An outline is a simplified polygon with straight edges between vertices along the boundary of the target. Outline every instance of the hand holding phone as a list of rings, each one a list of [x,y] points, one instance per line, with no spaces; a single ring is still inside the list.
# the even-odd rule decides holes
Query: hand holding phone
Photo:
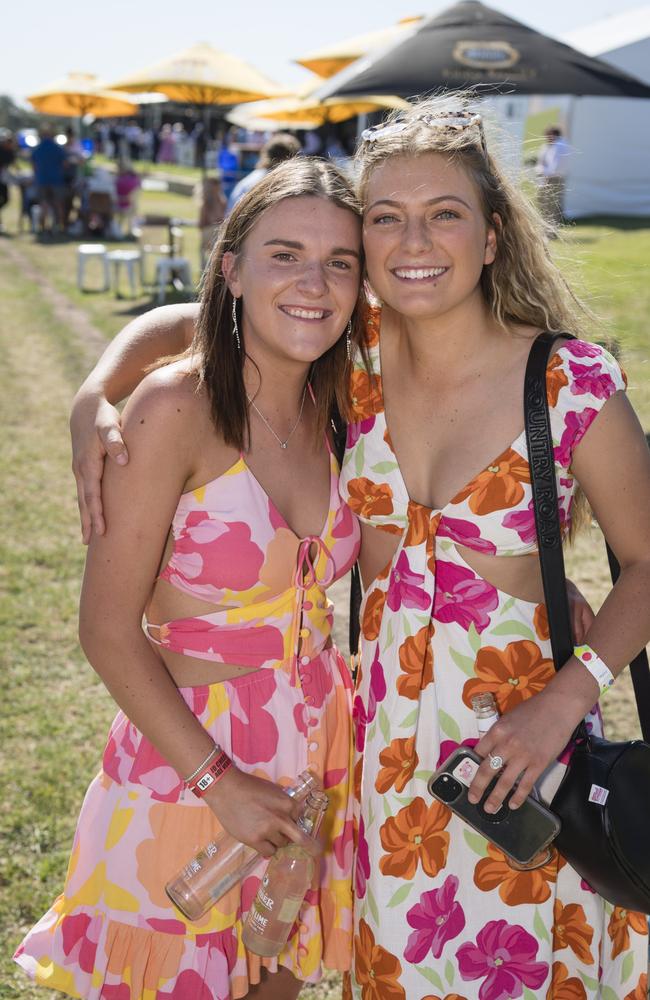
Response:
[[[485,790],[479,802],[472,804],[467,797],[468,789],[481,762],[481,758],[472,750],[466,747],[458,747],[430,778],[428,785],[429,791],[434,798],[445,804],[471,827],[492,842],[517,864],[528,865],[542,851],[550,845],[560,831],[560,820],[548,809],[530,795],[518,809],[509,809],[508,802],[513,789],[496,813],[485,812],[484,805],[499,777],[498,773]]]

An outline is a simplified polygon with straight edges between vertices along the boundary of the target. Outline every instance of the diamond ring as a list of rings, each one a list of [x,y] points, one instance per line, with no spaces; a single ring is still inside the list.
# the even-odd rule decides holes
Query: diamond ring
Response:
[[[501,755],[496,755],[488,754],[489,758],[489,764],[491,768],[495,771],[501,770],[504,765],[504,761]]]

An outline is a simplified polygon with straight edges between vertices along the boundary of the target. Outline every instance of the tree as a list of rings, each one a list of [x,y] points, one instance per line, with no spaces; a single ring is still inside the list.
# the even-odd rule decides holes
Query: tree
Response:
[[[17,105],[13,99],[8,95],[4,95],[0,94],[0,127],[8,128],[15,132],[19,129],[31,127],[32,128],[37,127],[40,116],[26,108]]]

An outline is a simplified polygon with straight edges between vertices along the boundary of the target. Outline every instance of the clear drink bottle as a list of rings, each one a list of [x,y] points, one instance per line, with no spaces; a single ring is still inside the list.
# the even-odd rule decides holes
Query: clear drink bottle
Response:
[[[472,697],[471,702],[473,710],[475,714],[479,736],[482,737],[500,717],[494,696],[491,692],[483,692]]]
[[[249,950],[263,957],[270,957],[279,954],[285,944],[313,878],[317,859],[305,849],[295,844],[290,844],[277,851],[270,861],[262,878],[258,892],[251,906],[242,934],[242,941]],[[298,824],[303,831],[316,840],[317,835],[328,805],[327,795],[320,791],[311,791],[308,795]]]
[[[230,889],[248,875],[259,862],[261,855],[253,848],[240,842],[223,830],[192,858],[165,886],[166,895],[187,919],[194,921],[202,916]],[[284,791],[301,802],[311,790],[319,787],[319,781],[309,770],[301,773],[295,783]]]

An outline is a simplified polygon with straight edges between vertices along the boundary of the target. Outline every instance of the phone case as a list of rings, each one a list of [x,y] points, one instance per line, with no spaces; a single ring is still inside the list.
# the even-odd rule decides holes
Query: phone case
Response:
[[[459,747],[429,779],[428,788],[433,797],[446,805],[470,826],[501,849],[507,855],[519,864],[527,864],[553,841],[560,829],[560,822],[557,816],[530,795],[518,809],[510,809],[507,804],[512,791],[506,798],[501,808],[494,814],[486,813],[483,807],[499,777],[498,773],[487,787],[480,801],[475,804],[469,802],[467,795],[469,786],[481,761],[480,757],[469,748]]]

